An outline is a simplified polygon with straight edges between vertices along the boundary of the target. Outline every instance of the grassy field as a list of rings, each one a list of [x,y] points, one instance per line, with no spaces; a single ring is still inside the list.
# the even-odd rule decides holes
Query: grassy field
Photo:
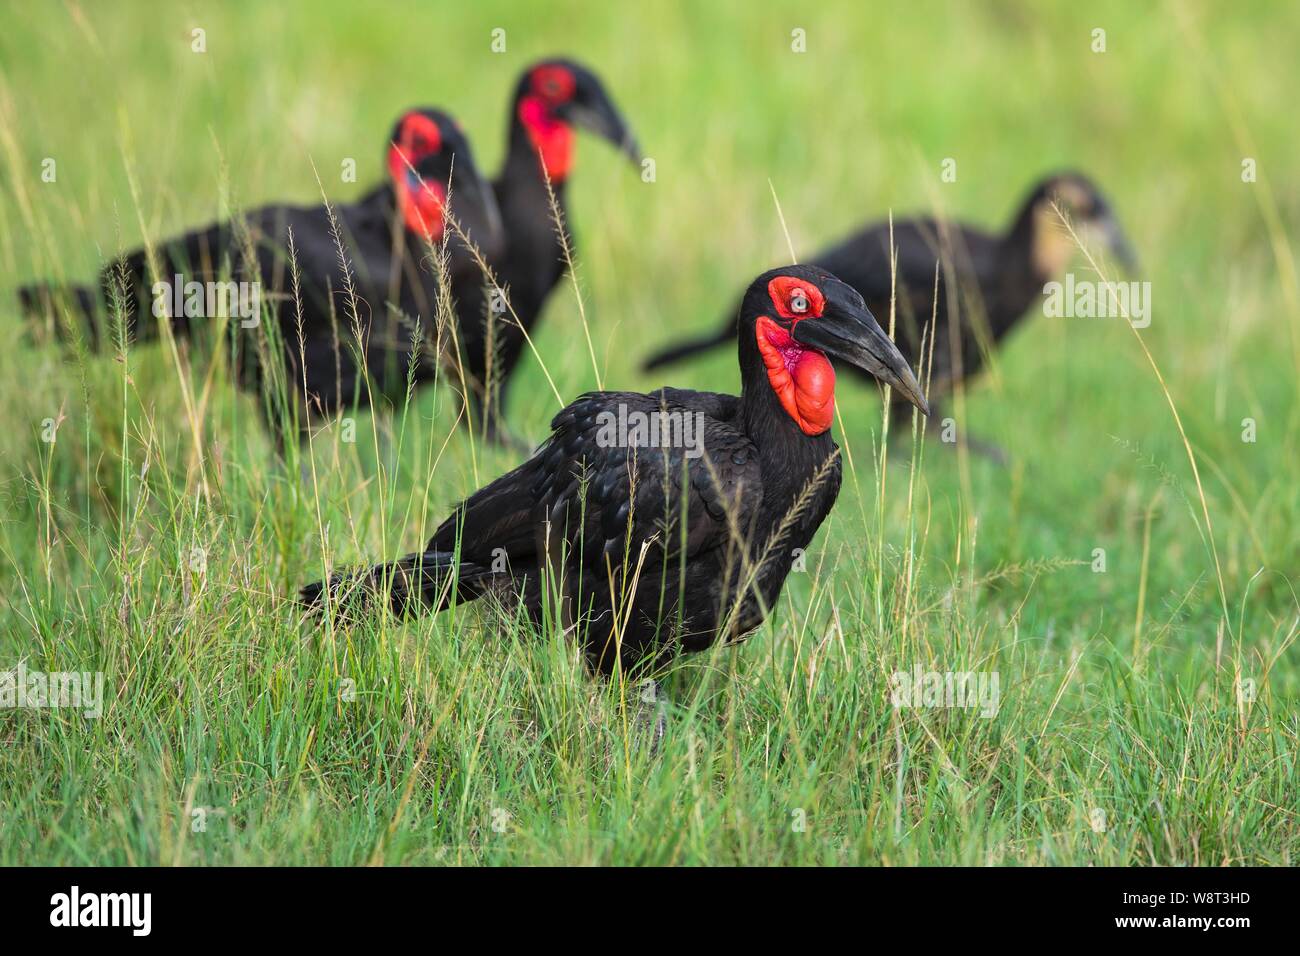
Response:
[[[1300,212],[1294,96],[1297,6],[1108,3],[1086,11],[1035,2],[775,5],[431,3],[2,2],[0,72],[0,400],[0,669],[103,672],[103,716],[53,709],[0,709],[0,863],[1295,864],[1299,848],[1297,749],[1300,736],[1300,307],[1292,242]],[[868,219],[928,210],[1000,226],[1039,174],[1077,166],[1101,183],[1133,238],[1152,286],[1152,324],[1032,316],[954,409],[958,424],[1008,450],[1007,467],[904,437],[881,455],[879,398],[851,380],[841,383],[836,437],[847,454],[844,493],[767,625],[744,646],[686,660],[667,677],[668,734],[657,753],[636,739],[634,688],[593,682],[560,636],[532,634],[476,608],[344,631],[304,625],[288,596],[323,567],[414,550],[455,501],[517,460],[456,432],[451,388],[422,390],[406,407],[359,414],[354,445],[329,427],[317,437],[306,480],[277,462],[254,407],[202,350],[79,357],[28,341],[12,289],[39,276],[88,280],[106,254],[263,200],[317,201],[350,199],[382,175],[383,139],[400,109],[428,102],[457,114],[489,171],[503,154],[507,98],[524,64],[557,52],[586,61],[603,76],[657,167],[648,184],[602,143],[583,139],[569,194],[594,368],[572,284],[559,289],[536,336],[541,360],[565,400],[593,387],[737,387],[730,350],[647,381],[637,360],[674,333],[714,324],[749,277],[789,255],[773,194],[802,257]],[[912,671],[997,673],[998,711],[892,706],[890,675]],[[560,403],[533,358],[514,389],[511,426],[537,442]],[[343,159],[357,160],[358,184],[338,181]],[[492,29],[506,29],[507,52],[491,52]]]

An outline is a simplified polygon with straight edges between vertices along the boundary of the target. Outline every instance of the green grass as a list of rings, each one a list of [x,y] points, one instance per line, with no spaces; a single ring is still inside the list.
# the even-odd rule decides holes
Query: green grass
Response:
[[[60,710],[0,710],[0,863],[448,863],[1293,864],[1297,855],[1300,323],[1290,239],[1297,219],[1294,6],[1108,5],[1089,11],[1018,2],[695,9],[697,5],[384,4],[379,14],[352,3],[92,4],[4,4],[0,86],[0,322],[11,345],[0,353],[0,668],[104,671],[106,711],[98,721]],[[1128,326],[1114,321],[1032,318],[958,405],[959,423],[1009,450],[1007,469],[926,442],[894,441],[882,472],[876,395],[845,381],[835,434],[848,455],[844,493],[767,625],[744,646],[686,660],[668,677],[669,734],[657,754],[636,739],[631,689],[591,681],[568,644],[475,608],[343,632],[302,625],[286,595],[321,572],[323,528],[335,564],[395,555],[418,546],[453,502],[515,461],[452,430],[456,400],[447,386],[420,392],[405,408],[359,414],[355,445],[328,428],[318,439],[311,482],[276,464],[252,403],[218,374],[195,441],[179,378],[201,391],[211,356],[142,346],[125,357],[74,358],[28,343],[9,288],[36,277],[89,278],[105,254],[262,200],[316,200],[313,159],[331,199],[348,200],[381,175],[382,141],[399,109],[430,102],[458,114],[489,171],[502,155],[506,97],[528,59],[558,51],[586,60],[602,73],[657,167],[646,184],[603,145],[584,139],[570,193],[583,298],[603,383],[642,389],[637,359],[675,332],[713,324],[752,274],[789,255],[771,196],[775,190],[801,256],[870,218],[930,209],[992,225],[1004,222],[1035,176],[1063,165],[1087,170],[1110,195],[1141,253],[1155,303],[1144,341],[1169,394]],[[889,675],[914,668],[999,673],[1002,706],[991,720],[956,709],[895,709]],[[564,397],[596,383],[571,286],[561,287],[537,333],[537,348]],[[528,361],[510,407],[513,428],[538,441],[558,406],[535,359]],[[672,372],[672,384],[733,390],[735,359],[727,352]],[[357,159],[359,184],[338,182],[342,158]],[[1242,156],[1257,158],[1260,181],[1241,182]],[[490,53],[492,28],[507,29],[508,53]],[[62,418],[54,445],[41,441],[42,421]],[[194,26],[206,28],[208,53],[190,52]],[[1092,28],[1107,29],[1107,53],[1090,51]],[[957,183],[939,181],[945,157],[958,160]],[[790,52],[793,28],[806,29],[808,53]],[[40,181],[43,158],[57,159],[57,182]],[[1199,466],[1199,489],[1171,401]]]

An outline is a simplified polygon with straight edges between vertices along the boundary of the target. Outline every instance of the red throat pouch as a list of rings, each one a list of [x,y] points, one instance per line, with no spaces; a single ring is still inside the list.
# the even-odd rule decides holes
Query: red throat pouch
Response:
[[[822,353],[802,346],[783,328],[767,316],[760,316],[756,324],[756,341],[767,370],[768,379],[782,406],[806,435],[817,435],[829,430],[834,416],[834,393],[835,375],[832,365]]]
[[[552,182],[564,182],[572,169],[574,136],[572,128],[557,117],[539,96],[530,95],[522,98],[519,103],[518,116],[527,133],[534,150],[540,153],[542,167]]]
[[[446,189],[441,182],[421,178],[407,163],[400,149],[394,145],[389,152],[389,172],[395,186],[398,204],[407,230],[436,242],[441,239],[444,228],[444,210],[446,199]]]

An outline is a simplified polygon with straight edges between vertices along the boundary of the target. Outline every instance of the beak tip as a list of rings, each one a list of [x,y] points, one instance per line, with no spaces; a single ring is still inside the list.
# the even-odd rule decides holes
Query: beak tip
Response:
[[[901,387],[897,390],[928,419],[931,413],[931,408],[919,382],[904,359],[900,355],[905,373],[900,375]]]
[[[918,386],[914,389],[899,390],[904,398],[911,404],[921,412],[921,414],[928,418],[931,413],[931,408],[927,399]]]

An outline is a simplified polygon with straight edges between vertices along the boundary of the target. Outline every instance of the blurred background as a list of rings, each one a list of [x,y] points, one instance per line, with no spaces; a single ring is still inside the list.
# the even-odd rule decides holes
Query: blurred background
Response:
[[[9,4],[1,44],[5,182],[0,260],[13,282],[50,275],[86,279],[115,251],[210,221],[235,206],[320,198],[347,201],[381,179],[385,137],[399,111],[416,104],[438,104],[460,118],[489,174],[503,157],[509,95],[530,60],[563,52],[589,64],[604,78],[656,166],[654,183],[642,182],[605,143],[582,136],[568,195],[578,246],[579,275],[604,381],[621,388],[664,384],[637,375],[638,360],[681,330],[714,327],[752,274],[790,257],[772,196],[779,197],[796,254],[808,256],[867,221],[932,211],[995,228],[1006,225],[1036,178],[1058,168],[1079,168],[1099,182],[1134,240],[1152,288],[1153,321],[1144,334],[1196,445],[1218,464],[1221,529],[1238,582],[1269,557],[1274,567],[1296,569],[1297,304],[1284,290],[1266,221],[1293,223],[1300,194],[1292,172],[1297,142],[1289,99],[1297,11],[1283,4],[1226,12],[1207,4],[1103,4],[1085,11],[1026,3],[870,5],[651,5],[632,13],[595,4],[387,3],[376,12],[351,4],[182,3],[165,8],[131,3]],[[970,429],[999,442],[1015,460],[1009,471],[977,467],[967,504],[984,516],[980,553],[989,562],[1089,555],[1093,545],[1130,540],[1166,468],[1179,477],[1152,529],[1154,549],[1170,558],[1171,588],[1204,559],[1200,539],[1171,532],[1182,520],[1186,459],[1163,396],[1130,332],[1120,322],[1032,317],[969,393]],[[82,405],[78,378],[61,372],[57,354],[9,351],[7,419],[27,423]],[[536,337],[560,394],[570,398],[595,384],[570,285],[561,284]],[[536,361],[525,361],[509,415],[518,431],[539,441],[556,406]],[[735,389],[735,358],[728,349],[669,371],[671,385]],[[939,529],[963,521],[955,462],[942,460],[929,472]],[[874,395],[853,384],[840,389],[844,421],[863,449],[878,420]],[[169,367],[158,348],[138,383],[149,401],[167,404]],[[1130,593],[1137,548],[1115,548],[1115,578],[1084,580],[1089,589],[1117,581]],[[21,473],[34,448],[29,431],[13,428],[2,447]],[[1241,443],[1242,417],[1260,422],[1258,443]],[[45,156],[57,159],[57,184],[35,176]],[[1256,158],[1259,182],[1242,183],[1242,158]],[[357,184],[340,182],[340,162],[356,159]],[[941,182],[941,163],[956,159],[956,182]],[[206,53],[192,52],[194,28],[206,30]],[[806,53],[792,52],[793,30],[805,30]],[[506,53],[492,52],[494,29],[505,30]],[[431,418],[436,398],[422,393],[416,403]],[[1093,52],[1095,28],[1105,29],[1105,53]]]

